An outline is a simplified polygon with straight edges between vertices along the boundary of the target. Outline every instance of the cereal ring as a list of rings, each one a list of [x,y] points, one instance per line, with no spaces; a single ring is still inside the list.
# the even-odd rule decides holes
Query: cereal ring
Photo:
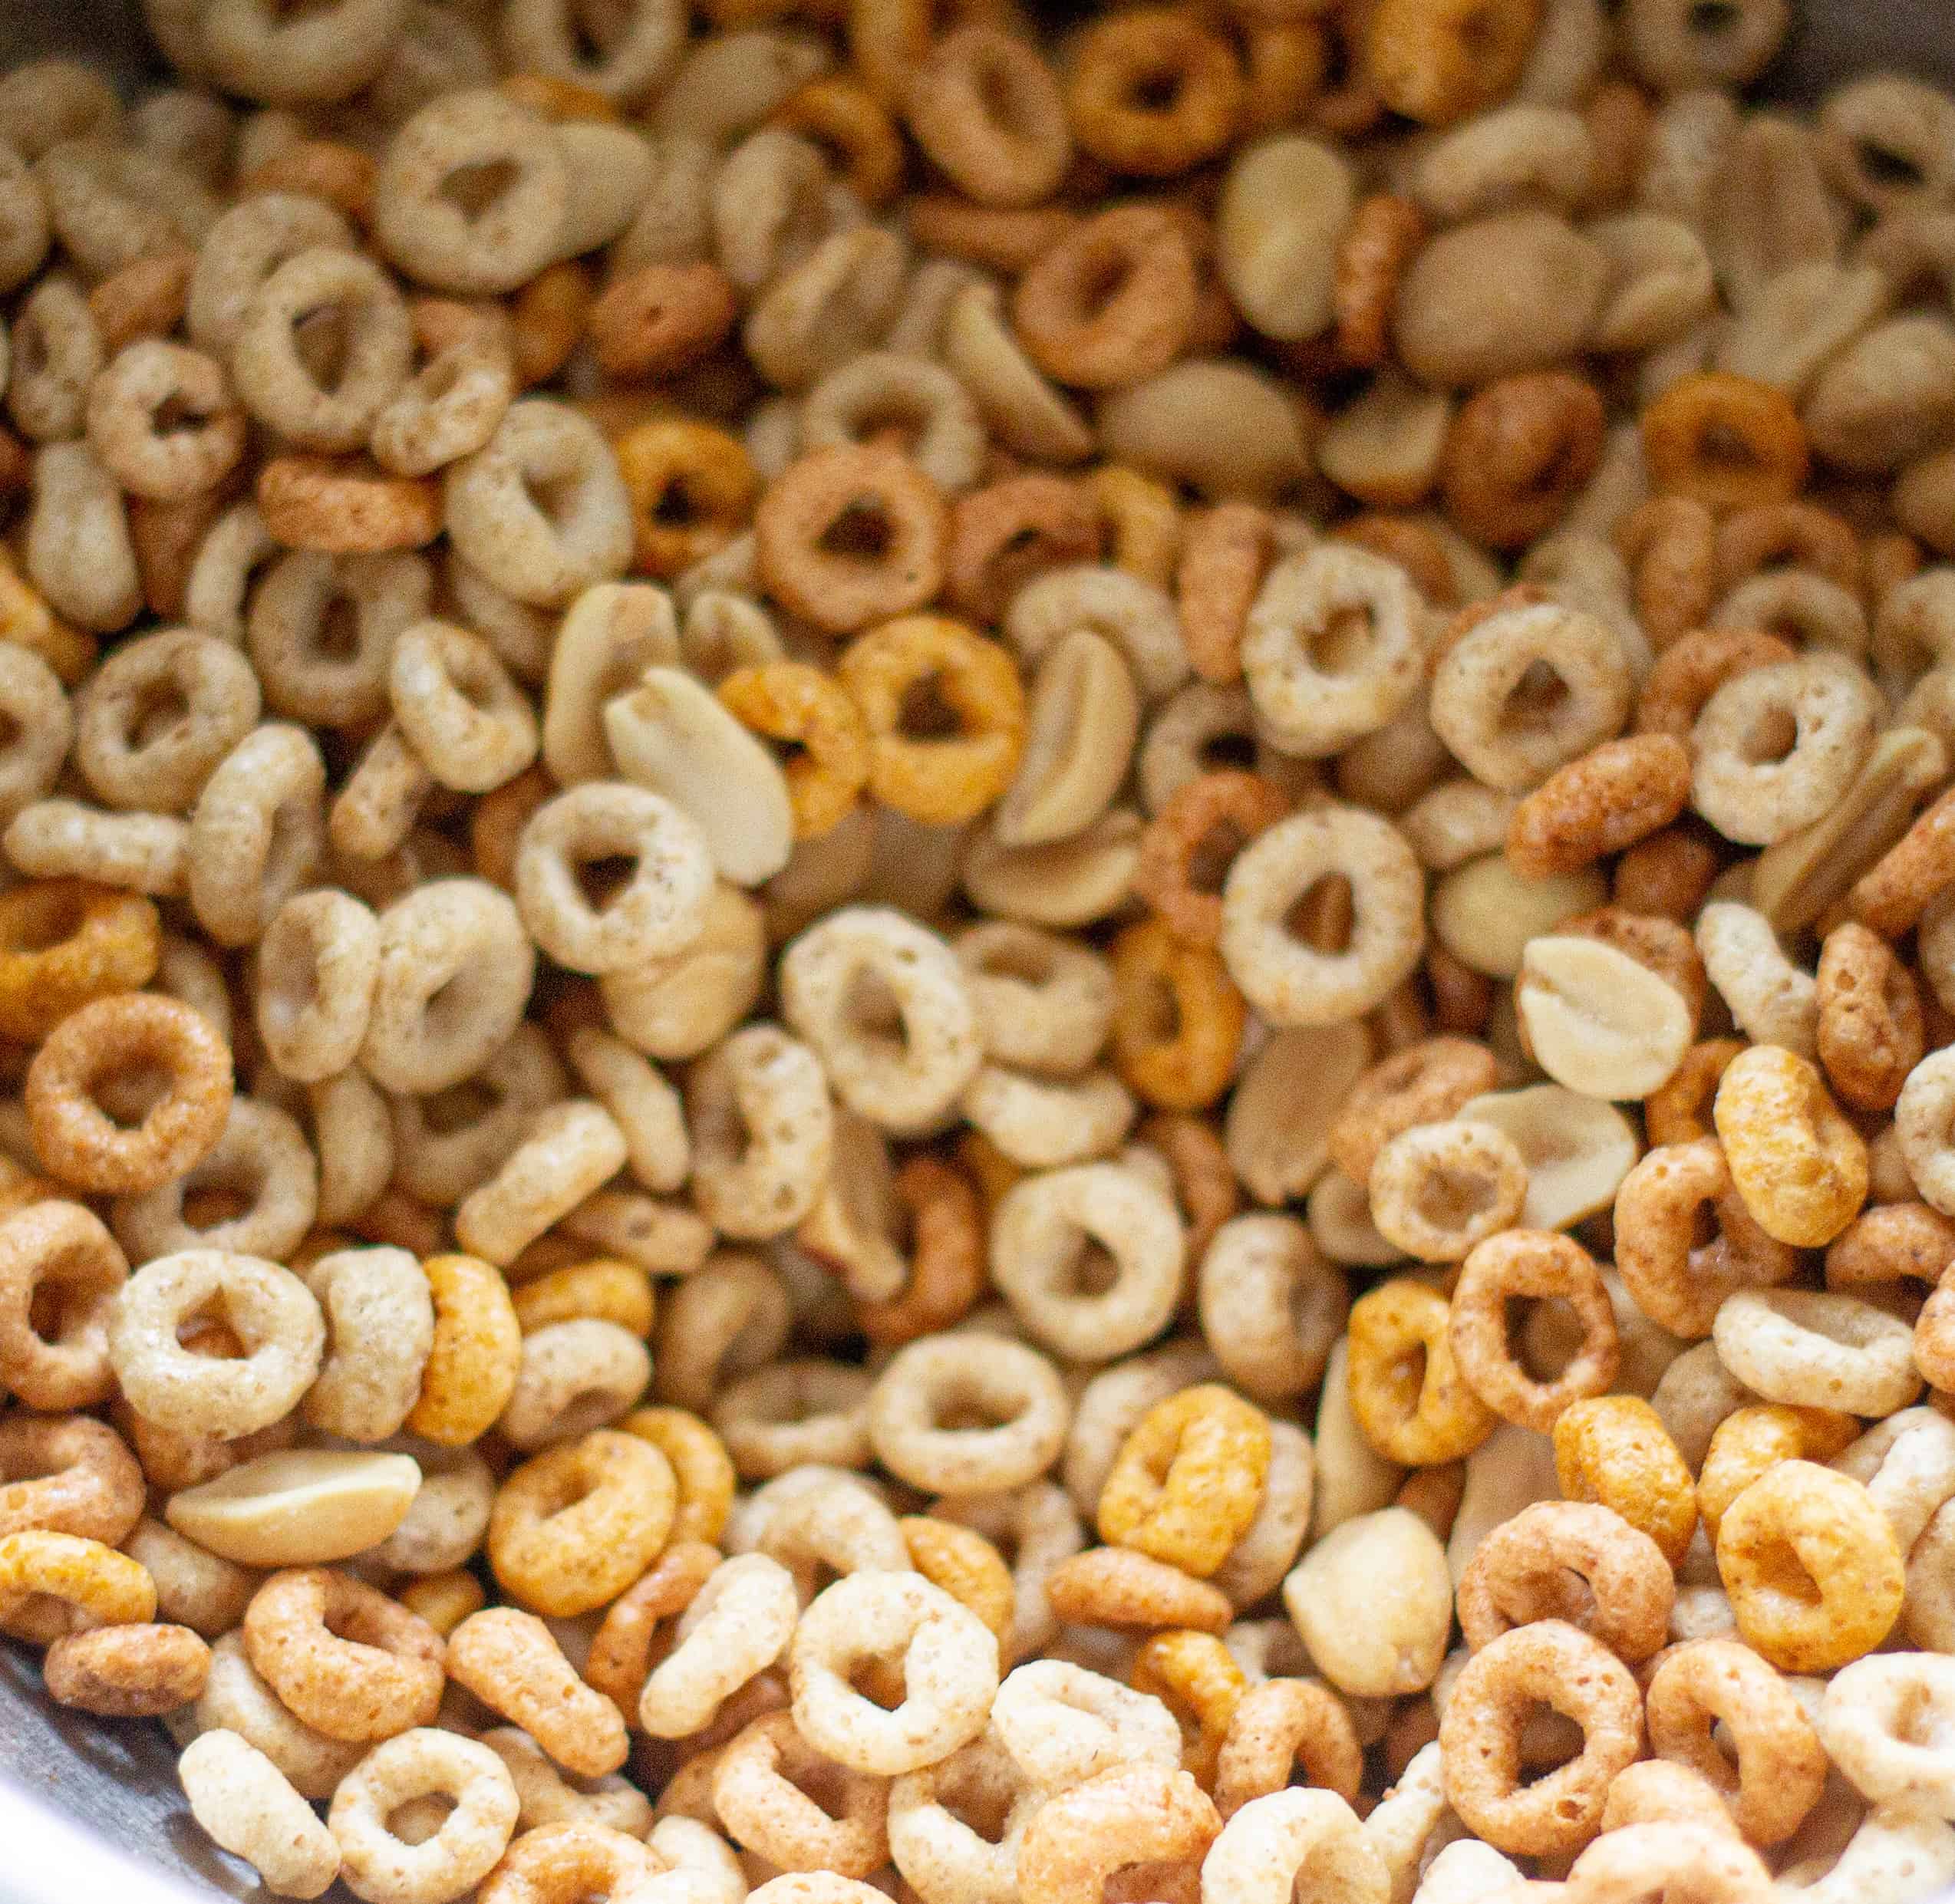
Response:
[[[1698,1522],[1697,1498],[1690,1473],[1662,1419],[1647,1402],[1635,1396],[1617,1395],[1577,1400],[1558,1416],[1552,1432],[1557,1482],[1568,1500],[1600,1503],[1653,1540],[1673,1567],[1680,1566]]]
[[[1796,1054],[1775,1046],[1754,1046],[1733,1059],[1718,1083],[1713,1115],[1734,1184],[1747,1209],[1769,1236],[1799,1247],[1821,1247],[1845,1228],[1866,1198],[1868,1169],[1865,1144],[1836,1109],[1815,1069]]]
[[[1400,1278],[1380,1284],[1353,1305],[1349,1320],[1349,1388],[1351,1410],[1366,1440],[1386,1458],[1409,1465],[1427,1465],[1461,1458],[1486,1439],[1498,1418],[1466,1382],[1451,1349],[1450,1305],[1437,1291]]]
[[[350,1575],[325,1568],[286,1570],[272,1575],[254,1596],[242,1622],[245,1642],[252,1666],[297,1718],[329,1738],[358,1743],[384,1739],[434,1720],[443,1684],[443,1644],[438,1633],[397,1603]]]
[[[1805,483],[1810,463],[1805,429],[1789,397],[1770,385],[1720,371],[1706,371],[1681,378],[1643,411],[1640,426],[1644,455],[1654,488],[1722,509],[1789,502]]]
[[[1261,1412],[1220,1385],[1205,1385],[1185,1389],[1147,1412],[1123,1441],[1100,1491],[1096,1520],[1103,1540],[1137,1550],[1201,1578],[1213,1573],[1254,1519],[1270,1462],[1269,1425]]]

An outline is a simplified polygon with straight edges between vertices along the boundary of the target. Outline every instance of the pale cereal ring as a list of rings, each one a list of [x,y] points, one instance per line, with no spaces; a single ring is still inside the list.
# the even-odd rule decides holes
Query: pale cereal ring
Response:
[[[714,1810],[736,1843],[777,1867],[852,1879],[865,1878],[885,1863],[888,1852],[886,1820],[889,1786],[887,1778],[836,1765],[802,1737],[790,1713],[774,1711],[754,1721],[729,1743],[714,1764],[711,1777]],[[818,1803],[801,1788],[826,1774],[823,1803]]]
[[[341,1784],[334,1795],[327,1823],[341,1851],[341,1876],[357,1896],[389,1904],[441,1904],[485,1876],[502,1856],[518,1821],[517,1791],[503,1759],[489,1747],[448,1731],[421,1727],[399,1734],[376,1747]],[[412,1844],[397,1835],[391,1822],[401,1808],[438,1795],[453,1805],[432,1836]]]
[[[1356,1016],[1382,1001],[1415,967],[1424,944],[1423,872],[1409,845],[1388,821],[1357,807],[1325,807],[1295,815],[1262,834],[1238,855],[1224,883],[1220,948],[1232,975],[1249,1001],[1278,1025],[1327,1025]],[[1334,878],[1349,882],[1354,915],[1343,950],[1327,954],[1295,941],[1284,927],[1293,905],[1322,881]]]
[[[1219,1814],[1195,1779],[1182,1771],[1154,1765],[1117,1766],[1050,1798],[1027,1825],[1020,1855],[1020,1884],[1027,1904],[1093,1904],[1113,1872],[1139,1859],[1156,1864],[1193,1866],[1203,1858],[1221,1828]]]

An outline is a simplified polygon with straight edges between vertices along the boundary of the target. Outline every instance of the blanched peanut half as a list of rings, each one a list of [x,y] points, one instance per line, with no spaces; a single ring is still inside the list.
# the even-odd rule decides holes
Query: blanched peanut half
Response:
[[[1077,629],[1057,644],[1040,666],[1031,698],[1025,746],[1016,778],[995,809],[994,828],[997,838],[1007,846],[1033,845],[1072,837],[1090,825],[1105,810],[1124,779],[1139,730],[1139,700],[1125,660],[1113,644],[1088,629]]]
[[[1391,1507],[1347,1520],[1318,1541],[1283,1583],[1283,1600],[1319,1672],[1339,1691],[1361,1698],[1393,1698],[1428,1688],[1439,1673],[1451,1626],[1452,1586],[1444,1549],[1425,1521],[1406,1508]]]
[[[1430,390],[1389,368],[1380,372],[1368,390],[1332,420],[1316,446],[1319,466],[1340,488],[1380,508],[1412,506],[1430,490],[1436,479],[1454,413],[1452,399],[1444,392]]]
[[[1356,185],[1351,167],[1342,154],[1315,140],[1297,134],[1264,139],[1239,153],[1229,169],[1215,212],[1217,268],[1232,299],[1248,322],[1265,336],[1291,341],[1314,336],[1330,323],[1337,251],[1356,203]]]
[[[1458,1119],[1492,1124],[1513,1140],[1528,1169],[1528,1189],[1520,1221],[1525,1227],[1559,1230],[1611,1206],[1618,1186],[1637,1159],[1639,1147],[1634,1130],[1622,1113],[1609,1103],[1556,1084],[1545,1084],[1472,1098],[1454,1114]]]
[[[240,1464],[211,1481],[173,1495],[164,1505],[165,1518],[176,1531],[226,1560],[251,1566],[277,1567],[322,1564],[347,1558],[387,1538],[404,1521],[421,1484],[421,1471],[413,1458],[402,1454],[312,1449],[279,1451]]]
[[[769,749],[732,715],[708,687],[679,668],[647,668],[637,689],[605,703],[602,724],[612,753],[624,776],[673,801],[701,826],[719,873],[740,885],[756,885],[785,866],[793,844],[793,815],[784,775]]]
[[[1607,900],[1607,882],[1593,868],[1543,879],[1527,879],[1514,871],[1502,853],[1495,852],[1458,867],[1440,880],[1432,891],[1429,904],[1432,931],[1448,951],[1466,965],[1492,977],[1512,980],[1518,974],[1525,949],[1535,937],[1551,933],[1563,920],[1599,907]]]
[[[1515,994],[1517,1010],[1541,1069],[1558,1082],[1587,1097],[1617,1101],[1640,1100],[1669,1079],[1690,1045],[1693,1033],[1688,1008],[1677,991],[1657,974],[1610,944],[1578,935],[1551,935],[1531,940],[1525,950]]]
[[[1075,463],[1093,451],[1094,434],[1077,410],[1046,379],[1027,357],[1002,314],[1001,295],[989,282],[968,285],[954,298],[945,316],[941,336],[943,361],[973,397],[994,432],[1008,447],[1037,461]]]

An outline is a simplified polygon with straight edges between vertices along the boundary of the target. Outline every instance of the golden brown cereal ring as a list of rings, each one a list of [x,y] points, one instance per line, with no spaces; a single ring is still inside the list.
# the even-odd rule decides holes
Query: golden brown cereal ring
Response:
[[[1274,522],[1268,511],[1252,502],[1225,500],[1195,516],[1185,536],[1175,581],[1185,645],[1195,672],[1204,680],[1224,686],[1241,679],[1241,647],[1247,618],[1275,552]]]
[[[1291,804],[1278,786],[1258,776],[1229,769],[1200,774],[1176,789],[1143,832],[1133,885],[1136,894],[1152,907],[1174,937],[1193,947],[1213,947],[1219,936],[1221,909],[1220,886],[1234,852],[1284,817]]]
[[[800,750],[784,769],[797,839],[817,838],[833,830],[851,811],[869,778],[873,756],[868,729],[856,703],[833,678],[803,663],[776,661],[735,670],[719,683],[720,700],[742,724],[764,738],[794,743]]]
[[[1905,1583],[1902,1556],[1887,1518],[1857,1480],[1806,1461],[1781,1461],[1739,1495],[1725,1514],[1716,1542],[1717,1563],[1740,1636],[1769,1662],[1790,1673],[1824,1672],[1862,1655],[1884,1640],[1899,1615]]]
[[[1851,921],[1838,925],[1825,937],[1816,971],[1818,1054],[1828,1081],[1842,1098],[1859,1111],[1891,1111],[1910,1072],[1925,1053],[1926,1037],[1919,990],[1913,976],[1885,942],[1863,925]]]
[[[737,437],[709,423],[681,418],[664,418],[639,424],[620,436],[612,446],[631,508],[636,568],[661,579],[670,579],[721,549],[746,527],[760,489],[759,479],[746,449]]]
[[[625,1720],[611,1699],[579,1678],[545,1623],[533,1615],[499,1606],[472,1615],[461,1622],[447,1642],[447,1668],[454,1681],[528,1732],[550,1757],[574,1774],[588,1777],[604,1777],[622,1764],[628,1748]]]
[[[1113,1059],[1123,1079],[1146,1103],[1160,1109],[1188,1112],[1213,1105],[1233,1080],[1248,1010],[1220,957],[1212,949],[1186,943],[1173,933],[1165,920],[1155,918],[1126,927],[1109,949],[1117,996],[1112,1035]]]
[[[514,1386],[521,1362],[521,1333],[506,1283],[494,1268],[474,1257],[457,1254],[433,1257],[423,1263],[435,1306],[435,1332],[417,1399],[404,1424],[410,1431],[448,1446],[464,1446],[478,1438],[500,1415]]]
[[[1502,97],[1514,84],[1533,45],[1542,12],[1541,0],[1498,0],[1490,6],[1474,0],[1380,0],[1371,13],[1365,44],[1365,70],[1370,84],[1389,109],[1428,125],[1448,125]]]
[[[1653,1540],[1599,1504],[1565,1501],[1537,1501],[1493,1529],[1479,1544],[1460,1576],[1457,1593],[1461,1629],[1469,1648],[1477,1652],[1507,1632],[1538,1619],[1564,1616],[1633,1665],[1654,1655],[1665,1642],[1676,1587],[1671,1570]]]
[[[1213,1784],[1221,1749],[1248,1686],[1247,1677],[1221,1640],[1211,1634],[1184,1630],[1157,1633],[1139,1646],[1129,1674],[1132,1688],[1163,1700],[1182,1728],[1184,1767],[1205,1786]]]
[[[515,1598],[549,1616],[566,1618],[603,1606],[635,1581],[663,1547],[670,1533],[677,1502],[671,1466],[654,1445],[635,1436],[599,1430],[538,1455],[509,1476],[497,1494],[486,1535],[487,1554],[497,1580]]]
[[[1564,1622],[1548,1619],[1514,1629],[1475,1653],[1459,1675],[1439,1723],[1446,1796],[1470,1830],[1508,1853],[1545,1854],[1574,1850],[1590,1839],[1599,1823],[1610,1780],[1640,1755],[1643,1741],[1640,1694],[1627,1668],[1597,1641]],[[1584,1746],[1576,1758],[1530,1783],[1524,1783],[1520,1757],[1521,1724],[1536,1701],[1545,1701],[1581,1727]]]
[[[1805,429],[1789,399],[1775,387],[1725,372],[1705,371],[1681,378],[1643,411],[1640,428],[1653,486],[1720,509],[1787,502],[1802,487],[1810,465]]]
[[[274,458],[262,466],[256,484],[256,499],[267,531],[277,542],[293,548],[335,554],[378,553],[419,548],[433,541],[442,529],[440,492],[430,479],[393,476],[361,458],[290,454]]]
[[[1220,153],[1234,135],[1243,110],[1245,89],[1240,61],[1229,43],[1197,18],[1168,7],[1142,7],[1102,18],[1089,26],[1074,48],[1066,99],[1074,135],[1083,149],[1121,173],[1166,178],[1187,171]]]
[[[1603,1394],[1614,1384],[1621,1351],[1614,1313],[1597,1267],[1574,1239],[1546,1232],[1515,1229],[1505,1231],[1479,1243],[1465,1259],[1452,1299],[1448,1333],[1459,1371],[1480,1398],[1505,1420],[1548,1433],[1570,1403]],[[1552,1382],[1531,1378],[1509,1345],[1508,1303],[1520,1298],[1556,1299],[1572,1306],[1581,1333],[1580,1346]]]
[[[1007,1645],[1014,1616],[1015,1596],[1010,1571],[995,1547],[976,1530],[930,1516],[914,1515],[899,1517],[898,1524],[915,1569],[975,1615],[997,1639],[1001,1654]]]
[[[1096,1547],[1061,1561],[1048,1576],[1044,1586],[1053,1611],[1063,1623],[1133,1627],[1149,1632],[1172,1628],[1221,1635],[1234,1618],[1228,1597],[1211,1584],[1131,1547]]]
[[[915,614],[882,624],[858,637],[841,655],[836,676],[862,712],[870,748],[868,791],[881,804],[928,825],[952,825],[974,819],[997,799],[1010,783],[1023,749],[1026,713],[1024,686],[1008,651],[962,623],[943,617]],[[926,687],[950,717],[951,730],[910,733],[909,697]]]
[[[1867,1195],[1868,1168],[1866,1145],[1835,1105],[1815,1068],[1795,1053],[1779,1046],[1754,1046],[1733,1059],[1719,1081],[1713,1115],[1734,1183],[1747,1208],[1767,1234],[1798,1247],[1818,1247],[1832,1240],[1857,1214]]]
[[[615,278],[591,308],[586,323],[600,367],[611,377],[661,378],[674,374],[717,348],[730,332],[738,312],[737,294],[731,282],[716,265],[650,264]]]
[[[625,1712],[636,1713],[647,1677],[657,1658],[658,1623],[682,1613],[723,1559],[717,1547],[675,1535],[653,1565],[608,1608],[593,1637],[582,1673],[586,1680]]]
[[[1462,1458],[1484,1441],[1499,1418],[1469,1387],[1454,1357],[1450,1336],[1450,1304],[1437,1290],[1408,1280],[1395,1279],[1378,1285],[1353,1305],[1349,1319],[1349,1388],[1351,1410],[1366,1440],[1386,1458],[1408,1465],[1429,1465]]]
[[[1254,1517],[1270,1458],[1270,1428],[1262,1413],[1226,1388],[1210,1383],[1185,1389],[1149,1408],[1125,1439],[1100,1493],[1096,1520],[1102,1538],[1116,1545],[1130,1547],[1202,1579],[1214,1573]]]
[[[615,1424],[617,1430],[648,1441],[664,1454],[672,1468],[677,1489],[677,1504],[670,1539],[674,1542],[714,1543],[726,1526],[733,1502],[736,1480],[734,1464],[720,1436],[697,1416],[684,1409],[669,1405],[638,1408]]]
[[[1668,734],[1645,733],[1607,741],[1558,770],[1520,801],[1510,819],[1505,845],[1508,862],[1525,878],[1545,878],[1576,871],[1602,856],[1620,853],[1677,819],[1690,798],[1690,759],[1683,742]]]
[[[1790,1836],[1819,1800],[1828,1767],[1825,1751],[1795,1695],[1756,1653],[1732,1640],[1712,1638],[1676,1648],[1661,1658],[1646,1688],[1646,1715],[1652,1752],[1696,1771],[1720,1795],[1740,1830],[1756,1844],[1777,1844]],[[1716,1724],[1729,1737],[1737,1764],[1713,1733]]]
[[[831,632],[847,633],[922,606],[935,595],[944,578],[948,522],[942,496],[930,479],[898,451],[872,444],[841,444],[821,448],[798,459],[768,486],[753,516],[756,558],[766,585],[784,606]]]
[[[0,894],[0,1035],[35,1042],[76,1008],[97,998],[140,987],[154,974],[160,953],[161,927],[154,905],[141,897],[72,880],[34,881]]]
[[[872,91],[849,78],[832,76],[810,81],[782,101],[769,123],[807,137],[839,159],[839,179],[864,205],[877,208],[895,195],[902,183],[906,158],[901,135],[889,114]],[[912,227],[912,236],[927,245],[929,241]]]
[[[1448,515],[1460,531],[1487,547],[1505,550],[1521,549],[1551,532],[1600,463],[1606,432],[1606,413],[1601,394],[1591,384],[1561,371],[1523,374],[1497,380],[1476,391],[1456,414],[1447,436],[1439,473]]]
[[[315,1567],[276,1572],[257,1590],[245,1616],[242,1631],[252,1665],[294,1715],[328,1737],[354,1742],[381,1740],[434,1721],[443,1689],[444,1644],[432,1628],[369,1585],[338,1570]]]
[[[48,1695],[61,1705],[112,1718],[159,1717],[196,1701],[203,1692],[211,1662],[210,1648],[201,1637],[183,1626],[146,1622],[103,1627],[57,1639],[43,1659],[42,1672]]]
[[[1100,213],[1075,228],[1040,256],[1018,282],[1012,305],[1013,321],[1030,358],[1048,375],[1061,383],[1092,390],[1134,384],[1166,367],[1183,348],[1194,319],[1197,291],[1195,263],[1181,225],[1169,212],[1149,206],[1125,205]]]
[[[911,1269],[908,1281],[897,1295],[882,1303],[858,1302],[857,1322],[871,1342],[888,1348],[948,1328],[963,1317],[977,1302],[986,1284],[983,1227],[975,1191],[963,1171],[927,1155],[908,1158],[895,1174],[892,1188],[909,1216]]]
[[[25,1096],[37,1152],[64,1180],[92,1191],[134,1195],[153,1191],[186,1174],[213,1148],[224,1130],[232,1101],[230,1052],[201,1013],[166,995],[129,993],[97,1000],[68,1016],[47,1037],[28,1069]],[[168,1088],[132,1130],[112,1118],[97,1104],[96,1092],[112,1078],[154,1066],[168,1079]]]
[[[1290,1786],[1293,1768],[1301,1768],[1306,1784],[1331,1790],[1349,1803],[1357,1800],[1363,1773],[1363,1753],[1349,1710],[1335,1692],[1314,1680],[1278,1678],[1254,1686],[1244,1694],[1229,1724],[1218,1759],[1215,1788],[1216,1807],[1225,1819],[1233,1817],[1247,1803]]]
[[[94,1540],[36,1527],[0,1536],[0,1629],[47,1645],[61,1635],[91,1626],[145,1622],[154,1617],[156,1584],[145,1568],[130,1557]]]
[[[141,1517],[144,1497],[143,1472],[125,1443],[108,1425],[84,1415],[44,1418],[16,1413],[0,1423],[0,1536],[36,1527],[117,1546],[126,1539]]]
[[[1699,1520],[1696,1495],[1689,1468],[1657,1412],[1638,1396],[1616,1395],[1577,1400],[1560,1415],[1552,1431],[1557,1482],[1568,1500],[1599,1502],[1654,1540],[1673,1567],[1680,1566]]]
[[[128,1276],[127,1261],[98,1218],[78,1204],[51,1198],[32,1201],[0,1220],[0,1382],[29,1407],[48,1410],[85,1408],[107,1399],[116,1385],[107,1352],[107,1309]]]
[[[957,497],[951,508],[945,559],[946,593],[962,612],[984,624],[1001,621],[1014,598],[1027,582],[1047,570],[1098,559],[1102,525],[1090,498],[1079,483],[1048,474],[1030,473],[1005,479]]]
[[[1096,1904],[1109,1876],[1137,1860],[1187,1868],[1190,1877],[1221,1827],[1218,1813],[1196,1780],[1185,1771],[1132,1763],[1106,1771],[1046,1800],[1030,1820],[1020,1848],[1019,1882],[1026,1904]]]
[[[1857,1438],[1858,1421],[1841,1411],[1824,1408],[1765,1404],[1739,1407],[1717,1424],[1701,1464],[1696,1491],[1699,1511],[1708,1538],[1715,1544],[1725,1512],[1741,1493],[1775,1464],[1787,1460],[1830,1461]]]

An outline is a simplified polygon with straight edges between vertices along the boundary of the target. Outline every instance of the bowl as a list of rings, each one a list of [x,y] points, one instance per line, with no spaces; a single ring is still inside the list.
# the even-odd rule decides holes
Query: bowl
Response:
[[[114,1898],[127,1904],[190,1904],[214,1896],[265,1897],[249,1869],[216,1850],[189,1818],[174,1773],[175,1749],[160,1723],[109,1721],[53,1706],[43,1695],[32,1656],[18,1647],[0,1644],[0,1904],[90,1904]],[[1800,0],[1792,41],[1759,91],[1792,101],[1810,101],[1845,77],[1891,68],[1955,84],[1955,34],[1948,31],[1948,0]],[[137,91],[160,70],[135,0],[0,0],[0,71],[51,53],[81,56],[106,70],[125,91]],[[348,1896],[336,1885],[328,1899]]]

